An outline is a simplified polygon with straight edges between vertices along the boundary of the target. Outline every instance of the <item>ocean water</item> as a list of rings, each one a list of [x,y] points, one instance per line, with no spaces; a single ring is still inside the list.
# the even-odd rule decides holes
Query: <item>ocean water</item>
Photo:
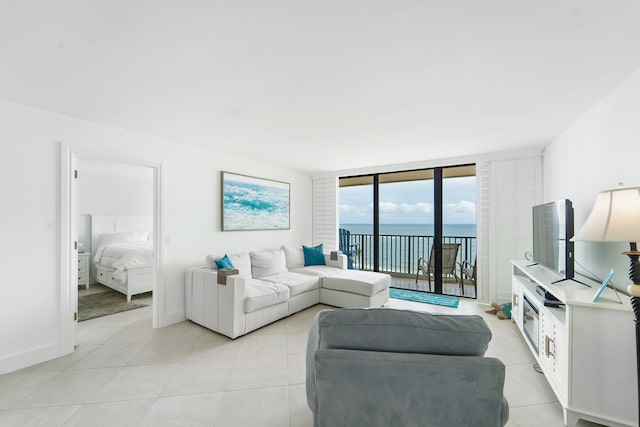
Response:
[[[420,236],[434,236],[434,224],[380,224],[380,235],[397,235]],[[455,237],[476,237],[476,224],[443,224],[443,235]],[[358,234],[373,234],[373,224],[340,224],[340,228],[347,228],[351,233]]]
[[[419,258],[428,258],[433,244],[434,228],[433,224],[380,224],[380,270],[393,273],[415,274]],[[445,243],[460,243],[456,261],[460,263],[464,260],[471,262],[476,258],[476,224],[443,224],[443,235]],[[356,268],[372,269],[373,263],[373,224],[340,224],[340,228],[346,228],[352,233],[351,242],[357,249],[352,258]]]

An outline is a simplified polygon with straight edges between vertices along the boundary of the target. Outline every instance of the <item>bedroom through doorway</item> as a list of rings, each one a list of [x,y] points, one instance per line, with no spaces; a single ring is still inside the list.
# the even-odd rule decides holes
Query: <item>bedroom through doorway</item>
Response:
[[[154,202],[153,186],[154,168],[111,161],[81,157],[78,161],[77,171],[78,295],[78,318],[79,322],[152,305],[153,299],[153,210]]]

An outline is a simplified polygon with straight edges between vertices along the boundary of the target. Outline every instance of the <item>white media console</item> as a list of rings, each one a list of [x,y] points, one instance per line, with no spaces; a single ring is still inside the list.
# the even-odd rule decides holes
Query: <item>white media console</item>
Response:
[[[525,261],[512,261],[512,286],[513,294],[512,318],[518,327],[563,408],[565,425],[573,427],[580,418],[610,426],[638,426],[638,400],[636,364],[634,317],[628,296],[620,294],[621,304],[612,289],[606,288],[596,303],[591,301],[600,284],[580,277],[576,278],[592,287],[588,287],[573,281],[553,282],[559,279],[558,275],[541,266],[533,265]],[[544,297],[535,290],[539,285],[564,304],[559,307],[548,307],[543,304]]]

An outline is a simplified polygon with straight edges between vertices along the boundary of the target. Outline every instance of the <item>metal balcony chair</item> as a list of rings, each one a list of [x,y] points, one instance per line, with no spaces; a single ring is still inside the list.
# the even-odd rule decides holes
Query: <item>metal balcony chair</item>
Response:
[[[442,276],[445,278],[453,278],[457,281],[459,278],[456,271],[457,264],[456,260],[460,245],[459,243],[442,243]],[[421,272],[425,277],[426,275],[429,285],[429,289],[431,292],[431,287],[432,275],[435,282],[435,265],[434,246],[432,246],[431,253],[428,261],[423,258],[418,258],[418,267],[416,275],[416,286]]]
[[[474,297],[477,297],[477,274],[476,267],[477,257],[472,264],[469,261],[465,260],[458,264],[460,268],[460,281],[461,293],[464,297],[464,287],[465,283],[473,286],[474,290]]]
[[[339,250],[347,256],[348,269],[354,269],[353,263],[353,259],[357,254],[358,249],[359,245],[351,243],[351,234],[349,230],[340,227],[339,232]]]

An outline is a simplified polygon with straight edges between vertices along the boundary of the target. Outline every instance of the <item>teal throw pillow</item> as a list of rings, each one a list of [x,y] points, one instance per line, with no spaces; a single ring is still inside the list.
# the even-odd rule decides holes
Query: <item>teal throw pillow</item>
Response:
[[[305,260],[304,264],[305,266],[320,265],[326,265],[326,264],[323,252],[323,243],[314,247],[308,247],[303,245],[304,259]]]
[[[216,268],[221,269],[234,268],[234,267],[231,261],[227,255],[225,253],[225,256],[219,260],[215,260]]]

